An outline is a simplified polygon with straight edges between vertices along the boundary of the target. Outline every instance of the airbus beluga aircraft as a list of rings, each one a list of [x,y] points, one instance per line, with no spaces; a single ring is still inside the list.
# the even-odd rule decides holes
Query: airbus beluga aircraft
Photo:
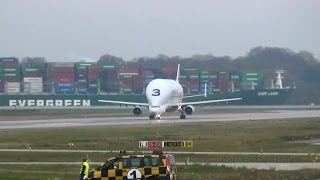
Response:
[[[192,115],[195,109],[192,105],[204,104],[209,103],[229,101],[240,100],[243,98],[220,99],[218,100],[213,100],[190,102],[184,103],[182,102],[183,98],[198,96],[206,96],[206,86],[204,94],[200,95],[188,96],[183,97],[183,89],[179,82],[180,70],[180,63],[177,69],[177,73],[176,80],[166,79],[154,79],[147,85],[146,90],[146,94],[148,103],[129,102],[121,101],[101,100],[97,100],[101,102],[128,105],[132,105],[134,106],[133,110],[133,114],[138,116],[142,114],[141,106],[147,106],[149,109],[149,119],[161,119],[161,114],[165,112],[179,111],[181,114],[179,119],[185,119],[186,115]]]

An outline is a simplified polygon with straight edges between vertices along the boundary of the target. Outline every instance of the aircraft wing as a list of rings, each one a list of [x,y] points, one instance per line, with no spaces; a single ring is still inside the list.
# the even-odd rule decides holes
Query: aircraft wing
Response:
[[[130,102],[123,101],[119,101],[105,100],[97,100],[100,102],[110,103],[123,105],[127,105],[140,106],[149,106],[149,104],[147,103]]]
[[[211,100],[205,101],[189,102],[183,103],[180,105],[192,105],[205,104],[209,103],[222,102],[231,101],[240,100],[243,98],[229,98],[231,99],[227,99]]]

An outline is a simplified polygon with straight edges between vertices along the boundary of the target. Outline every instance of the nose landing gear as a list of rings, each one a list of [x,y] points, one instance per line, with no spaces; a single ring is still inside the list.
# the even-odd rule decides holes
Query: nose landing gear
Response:
[[[151,114],[149,117],[150,120],[155,120],[153,119],[160,120],[161,119],[161,115],[159,114],[153,115],[155,114]]]

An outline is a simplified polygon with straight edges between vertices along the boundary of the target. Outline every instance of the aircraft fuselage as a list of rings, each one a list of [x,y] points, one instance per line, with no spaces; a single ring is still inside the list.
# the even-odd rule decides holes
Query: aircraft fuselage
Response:
[[[183,95],[183,90],[181,85],[177,81],[168,79],[156,79],[151,81],[148,85],[146,89],[146,94],[149,105],[149,110],[150,114],[161,114],[164,112],[172,111],[172,107],[176,107],[178,105],[182,103]]]

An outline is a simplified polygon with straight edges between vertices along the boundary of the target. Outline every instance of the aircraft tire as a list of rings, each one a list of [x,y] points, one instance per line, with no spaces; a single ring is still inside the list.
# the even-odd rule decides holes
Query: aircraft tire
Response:
[[[186,116],[184,115],[180,115],[180,119],[186,119]]]
[[[154,120],[155,118],[155,116],[154,115],[150,115],[149,118],[149,120]]]

